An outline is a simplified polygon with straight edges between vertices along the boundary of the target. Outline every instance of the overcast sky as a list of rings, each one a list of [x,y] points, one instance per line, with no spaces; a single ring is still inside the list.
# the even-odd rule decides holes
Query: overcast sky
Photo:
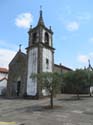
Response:
[[[52,29],[54,33],[53,38],[53,43],[55,49],[55,63],[57,64],[61,63],[66,66],[74,69],[77,68],[83,68],[84,66],[88,66],[88,59],[90,59],[91,64],[93,67],[93,0],[0,0],[0,67],[8,67],[9,63],[17,52],[19,48],[19,44],[22,44],[22,51],[26,53],[25,49],[28,45],[28,31],[31,24],[34,28],[36,26],[38,21],[40,8],[40,5],[42,5],[43,15],[44,22],[47,27],[52,26]]]

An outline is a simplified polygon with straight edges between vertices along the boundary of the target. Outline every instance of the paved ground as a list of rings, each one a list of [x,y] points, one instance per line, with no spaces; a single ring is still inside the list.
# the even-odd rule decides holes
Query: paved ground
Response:
[[[82,96],[81,99],[82,100],[75,100],[72,95],[60,95],[62,96],[57,96],[54,100],[54,105],[59,106],[54,109],[50,110],[51,109],[46,109],[42,106],[48,105],[49,104],[49,100],[48,98],[39,100],[26,100],[20,99],[22,100],[16,99],[0,99],[0,125],[14,125],[18,124],[25,125],[93,125],[93,97],[86,96]]]

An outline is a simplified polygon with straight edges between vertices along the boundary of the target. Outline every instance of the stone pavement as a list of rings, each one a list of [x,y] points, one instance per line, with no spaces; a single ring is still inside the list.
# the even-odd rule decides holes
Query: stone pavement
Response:
[[[85,95],[81,97],[81,100],[75,100],[73,95],[59,95],[61,96],[57,96],[54,100],[54,105],[57,106],[53,109],[45,109],[44,106],[49,104],[49,100],[48,98],[44,99],[37,100],[15,99],[0,99],[0,125],[93,125],[93,97],[89,97],[89,95]]]

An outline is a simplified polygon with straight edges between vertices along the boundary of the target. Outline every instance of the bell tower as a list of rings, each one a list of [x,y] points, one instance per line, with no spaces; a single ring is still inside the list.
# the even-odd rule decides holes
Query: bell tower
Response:
[[[29,41],[27,51],[28,64],[27,65],[27,95],[30,96],[35,96],[39,95],[38,87],[39,87],[37,80],[38,79],[33,80],[31,77],[31,74],[34,73],[48,72],[53,72],[54,60],[54,54],[53,41],[52,39],[53,33],[51,29],[51,27],[47,28],[44,23],[42,14],[42,10],[40,10],[40,14],[38,22],[36,26],[37,27],[32,28],[32,25],[30,28],[28,32],[29,37]]]

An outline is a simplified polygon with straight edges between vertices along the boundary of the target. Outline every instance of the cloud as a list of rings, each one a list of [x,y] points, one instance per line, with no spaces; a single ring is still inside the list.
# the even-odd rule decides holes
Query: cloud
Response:
[[[93,52],[91,52],[85,55],[83,54],[78,55],[77,59],[78,61],[78,62],[87,64],[89,59],[93,61]]]
[[[78,30],[80,26],[78,22],[74,21],[72,22],[70,22],[66,24],[66,29],[69,31],[74,31]]]
[[[78,61],[81,63],[87,63],[89,58],[88,57],[87,55],[79,55],[78,57]]]
[[[0,48],[0,67],[3,67],[8,68],[8,65],[13,58],[16,53],[16,52],[8,49],[4,49]]]
[[[85,23],[89,23],[89,22],[92,18],[93,20],[92,15],[90,12],[82,12],[84,11],[81,12],[73,13],[73,11],[70,6],[66,6],[68,7],[65,7],[65,10],[61,9],[60,10],[58,19],[59,19],[68,31],[75,31],[79,29],[80,27],[81,26],[85,24]]]
[[[20,14],[19,14],[15,20],[16,27],[17,26],[21,28],[29,28],[33,20],[32,14],[30,13],[22,13]]]

